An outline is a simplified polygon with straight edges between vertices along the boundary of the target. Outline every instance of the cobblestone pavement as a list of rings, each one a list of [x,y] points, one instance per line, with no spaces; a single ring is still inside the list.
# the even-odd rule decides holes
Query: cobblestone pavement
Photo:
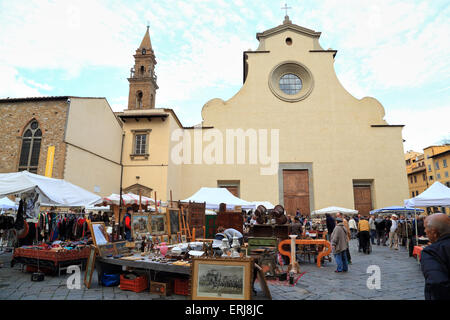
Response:
[[[320,269],[314,263],[300,263],[301,272],[306,272],[300,279],[295,286],[269,284],[272,297],[275,300],[362,300],[424,300],[424,278],[417,260],[409,256],[404,246],[397,251],[384,246],[372,245],[372,253],[368,255],[357,251],[357,240],[351,240],[350,247],[352,262],[347,273],[335,273],[336,266],[334,259],[331,263],[327,261]],[[367,286],[367,281],[372,272],[367,273],[367,268],[372,265],[380,266],[381,276],[381,288],[370,290]]]
[[[420,266],[414,258],[410,258],[404,247],[397,251],[381,246],[373,246],[373,251],[369,256],[358,252],[356,246],[356,240],[351,240],[351,247],[352,263],[349,267],[349,273],[335,273],[335,262],[326,262],[322,268],[317,268],[313,262],[300,262],[301,272],[305,272],[295,286],[289,286],[284,282],[269,281],[269,286],[273,300],[393,300],[404,299],[423,300],[424,279],[420,270]],[[112,300],[132,300],[187,299],[187,297],[179,295],[173,295],[165,297],[155,294],[151,294],[147,291],[139,293],[121,290],[117,287],[102,287],[97,282],[97,274],[93,275],[91,289],[86,289],[82,283],[81,289],[68,289],[66,284],[68,275],[54,276],[46,276],[44,282],[31,282],[30,274],[21,271],[20,264],[10,269],[11,254],[0,254],[0,263],[4,263],[0,270],[0,300]],[[376,265],[380,267],[381,273],[381,289],[368,290],[366,283],[370,275],[366,269],[371,265]],[[264,299],[258,283],[254,286],[257,291],[256,299]]]

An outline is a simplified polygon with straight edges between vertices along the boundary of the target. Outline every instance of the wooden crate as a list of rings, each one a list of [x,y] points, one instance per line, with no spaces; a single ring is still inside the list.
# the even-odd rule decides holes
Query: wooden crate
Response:
[[[257,249],[265,248],[268,247],[275,248],[275,252],[279,251],[278,250],[278,241],[276,237],[249,237],[248,240],[248,254],[251,254],[252,250]]]
[[[150,284],[150,293],[158,294],[164,296],[168,296],[172,294],[173,292],[173,288],[172,283],[171,281],[165,282],[161,282],[151,281]]]

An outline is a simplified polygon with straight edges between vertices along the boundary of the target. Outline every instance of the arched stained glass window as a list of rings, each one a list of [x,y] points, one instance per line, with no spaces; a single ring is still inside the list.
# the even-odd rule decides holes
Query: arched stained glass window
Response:
[[[20,156],[19,161],[19,166],[18,171],[22,171],[26,170],[33,173],[37,173],[39,158],[42,136],[42,132],[37,121],[33,119],[25,129],[22,138],[22,143]]]

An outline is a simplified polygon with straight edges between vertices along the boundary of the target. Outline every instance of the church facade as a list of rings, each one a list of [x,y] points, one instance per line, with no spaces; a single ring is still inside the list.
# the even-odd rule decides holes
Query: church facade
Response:
[[[290,215],[298,209],[304,214],[331,205],[357,209],[364,214],[375,208],[393,205],[401,205],[408,196],[408,189],[403,150],[402,125],[389,125],[384,119],[384,107],[374,98],[357,99],[345,90],[336,76],[333,64],[337,50],[323,50],[319,43],[320,33],[294,24],[286,17],[282,25],[258,34],[259,46],[256,50],[244,52],[243,87],[230,100],[212,99],[202,109],[203,124],[190,128],[183,127],[173,110],[155,107],[157,80],[153,70],[156,62],[148,30],[134,57],[136,62],[129,79],[130,88],[128,109],[115,114],[122,120],[125,137],[123,153],[124,176],[123,184],[124,190],[146,192],[157,191],[159,199],[168,200],[171,192],[174,200],[187,198],[201,187],[226,187],[234,194],[248,201],[266,201],[283,204]]]
[[[171,108],[156,108],[158,84],[155,72],[156,56],[151,44],[149,28],[134,55],[136,65],[130,70],[128,107],[121,112],[113,113],[105,98],[51,97],[0,99],[0,127],[1,133],[0,172],[29,171],[67,180],[102,196],[122,191],[151,196],[157,192],[157,200],[181,200],[189,197],[201,187],[224,187],[237,196],[248,201],[265,201],[284,205],[290,215],[298,209],[304,214],[328,206],[355,208],[365,215],[373,208],[402,204],[409,196],[403,148],[402,125],[390,125],[384,119],[384,107],[374,98],[355,99],[339,82],[334,69],[335,50],[324,50],[319,43],[320,33],[294,24],[286,17],[281,25],[257,34],[259,45],[256,50],[243,52],[243,86],[230,100],[212,99],[202,109],[202,123],[194,127],[185,127]]]

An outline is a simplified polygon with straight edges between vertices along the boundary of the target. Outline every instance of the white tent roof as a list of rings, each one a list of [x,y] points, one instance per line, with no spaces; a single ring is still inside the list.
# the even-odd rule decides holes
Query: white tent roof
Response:
[[[255,209],[255,204],[246,201],[236,197],[232,194],[225,188],[213,188],[203,187],[190,197],[181,202],[188,202],[190,201],[200,203],[206,202],[206,209],[218,210],[220,203],[225,203],[228,209],[234,209],[235,206],[240,206],[244,209]]]
[[[18,205],[14,204],[16,203],[12,201],[6,197],[4,197],[0,199],[0,209],[8,210],[9,209],[18,209]]]
[[[426,190],[417,196],[410,199],[404,200],[404,205],[407,207],[418,207],[441,206],[450,206],[450,189],[441,183],[437,181]]]
[[[139,195],[137,195],[130,193],[126,193],[128,194],[122,194],[122,201],[123,205],[126,205],[139,204]],[[111,194],[110,196],[102,198],[102,201],[107,204],[112,204],[119,205],[120,199],[120,195],[118,194]],[[155,203],[154,199],[143,196],[141,196],[141,204],[144,205],[154,205]]]
[[[270,210],[268,209],[274,209],[275,206],[271,203],[267,201],[252,201],[252,205],[253,203],[256,207],[256,209],[259,205],[263,205],[266,209]]]
[[[68,182],[64,180],[45,177],[37,174],[30,173],[26,171],[12,173],[0,174],[0,196],[36,191],[40,194],[42,198],[41,203],[44,203],[48,205],[55,205],[71,207],[91,205],[99,203],[101,201],[101,197],[82,188]]]
[[[105,206],[87,206],[85,207],[86,211],[111,211],[111,209],[109,205]]]
[[[339,212],[340,212],[345,215],[346,214],[356,214],[359,212],[356,210],[350,209],[332,206],[330,207],[325,208],[318,210],[316,210],[311,213],[311,215],[323,215],[328,213],[329,214],[335,214]]]

